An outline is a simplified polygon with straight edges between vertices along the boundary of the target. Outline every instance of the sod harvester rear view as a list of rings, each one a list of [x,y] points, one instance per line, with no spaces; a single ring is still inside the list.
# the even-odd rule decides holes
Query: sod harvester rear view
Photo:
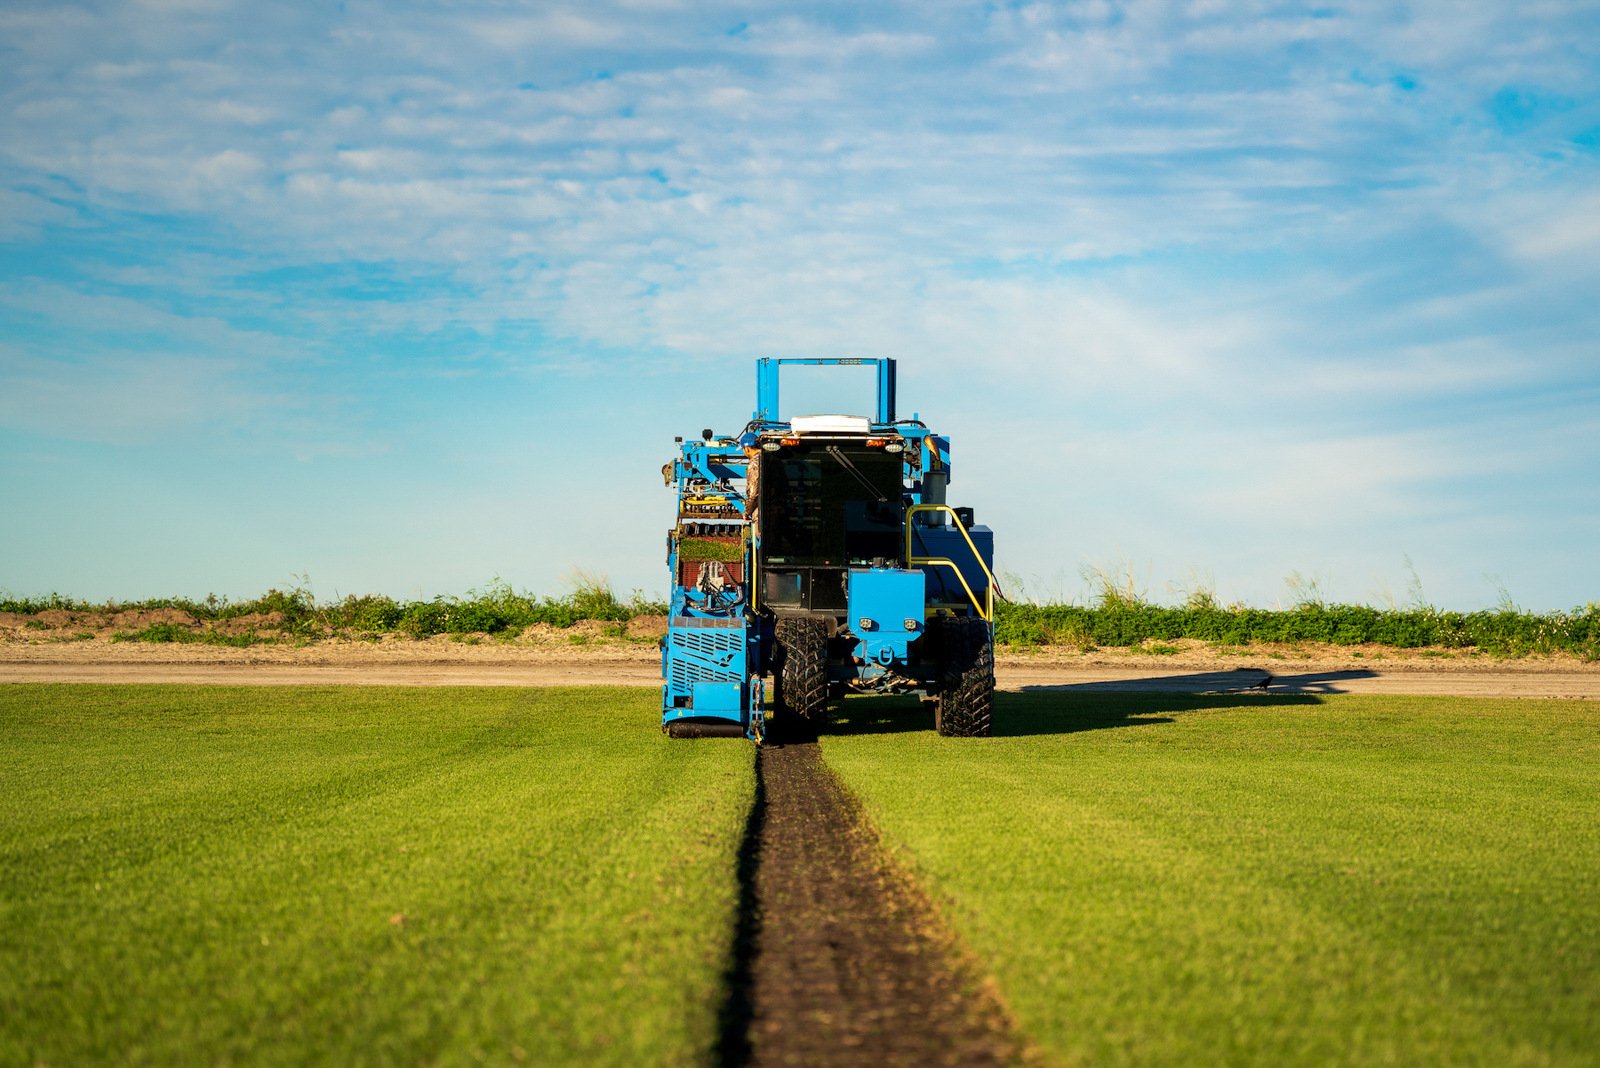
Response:
[[[826,722],[828,700],[850,693],[920,693],[932,701],[941,735],[988,736],[993,698],[993,533],[973,523],[972,511],[947,506],[951,444],[916,418],[895,418],[895,361],[887,359],[760,359],[757,366],[757,408],[738,436],[719,436],[708,428],[663,469],[664,481],[678,491],[678,515],[667,541],[672,590],[669,630],[663,640],[663,729],[674,736],[804,737],[814,735]],[[780,372],[784,364],[876,367],[877,392],[873,415],[779,416]],[[773,706],[765,707],[765,680],[774,680]]]

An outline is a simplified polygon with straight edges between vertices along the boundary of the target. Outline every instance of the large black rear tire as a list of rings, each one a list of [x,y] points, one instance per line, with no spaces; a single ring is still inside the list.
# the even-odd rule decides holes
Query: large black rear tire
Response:
[[[775,631],[777,660],[774,698],[775,714],[772,728],[775,740],[799,740],[814,739],[826,723],[829,689],[827,677],[827,630],[823,620],[807,617],[786,617],[778,619]]]
[[[935,727],[940,735],[952,737],[988,737],[991,733],[995,681],[992,639],[988,625],[982,619],[957,617],[940,620],[937,628],[940,686],[935,703]]]

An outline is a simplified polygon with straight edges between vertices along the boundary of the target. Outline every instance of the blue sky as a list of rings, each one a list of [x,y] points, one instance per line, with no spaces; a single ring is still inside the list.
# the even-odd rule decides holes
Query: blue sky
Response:
[[[576,567],[657,593],[670,499],[658,476],[674,435],[740,428],[752,407],[757,355],[898,357],[902,406],[955,438],[953,497],[996,528],[1001,566],[1037,597],[1084,598],[1084,568],[1128,572],[1156,600],[1208,585],[1224,600],[1287,604],[1296,574],[1333,600],[1441,604],[1567,608],[1600,596],[1600,6],[1590,3],[764,4],[631,2],[281,5],[153,0],[127,4],[6,3],[0,25],[0,585],[16,594],[246,596],[307,574],[317,595],[457,593],[494,577],[554,593]]]

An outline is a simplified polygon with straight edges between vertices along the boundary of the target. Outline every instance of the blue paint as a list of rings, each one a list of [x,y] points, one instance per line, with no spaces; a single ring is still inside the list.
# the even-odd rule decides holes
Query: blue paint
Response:
[[[931,434],[918,420],[896,420],[896,361],[885,358],[764,358],[757,361],[757,403],[749,423],[736,435],[707,430],[685,438],[662,474],[677,494],[677,519],[665,542],[672,588],[668,631],[662,641],[662,728],[678,723],[737,723],[751,739],[765,734],[765,680],[781,673],[778,623],[787,618],[821,620],[827,635],[826,678],[834,691],[927,692],[941,680],[941,650],[925,633],[933,615],[982,616],[993,558],[993,537],[986,527],[970,528],[979,557],[956,526],[924,527],[912,505],[943,502],[951,468],[949,439]],[[780,418],[781,374],[784,366],[870,368],[877,386],[870,412],[825,423]],[[980,600],[976,603],[937,565],[907,565],[906,523],[912,522],[916,557],[935,555],[955,560]]]

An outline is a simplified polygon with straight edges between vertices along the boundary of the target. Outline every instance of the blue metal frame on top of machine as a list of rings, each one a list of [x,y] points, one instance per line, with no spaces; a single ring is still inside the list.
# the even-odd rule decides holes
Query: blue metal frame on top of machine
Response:
[[[757,362],[757,404],[751,420],[736,437],[705,430],[699,440],[680,441],[680,455],[662,469],[665,482],[678,490],[677,518],[666,543],[672,586],[669,628],[663,642],[663,729],[675,736],[805,737],[825,727],[828,702],[850,693],[920,692],[933,702],[936,728],[946,735],[988,734],[993,690],[993,533],[972,521],[971,509],[952,509],[945,503],[951,468],[949,439],[932,433],[918,418],[896,419],[896,365],[894,359],[763,359]],[[783,365],[874,366],[877,388],[873,414],[780,417],[780,376]]]

